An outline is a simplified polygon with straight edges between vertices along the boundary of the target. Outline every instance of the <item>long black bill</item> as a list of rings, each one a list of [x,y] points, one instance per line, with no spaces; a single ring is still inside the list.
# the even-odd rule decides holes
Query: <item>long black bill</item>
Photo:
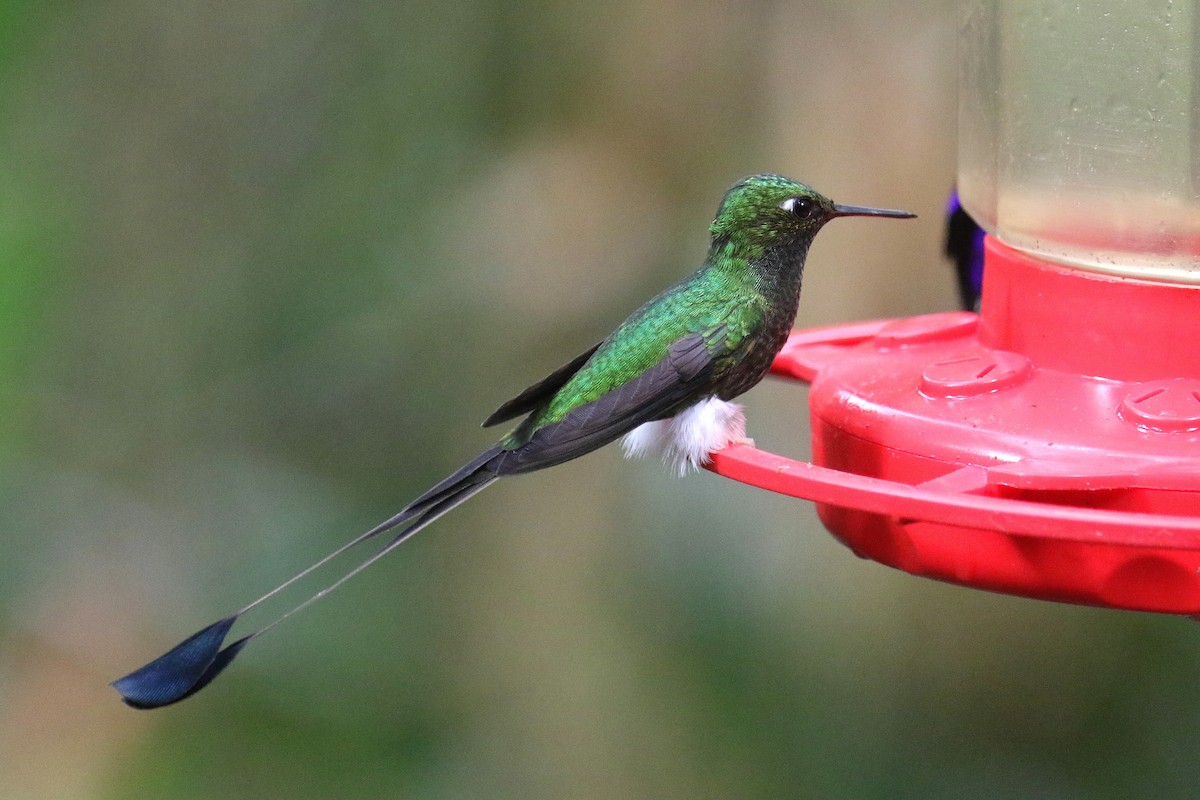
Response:
[[[898,218],[915,218],[916,214],[903,210],[876,208],[850,205],[834,204],[834,212],[831,217],[854,216],[876,216]]]
[[[328,594],[396,548],[409,538],[495,481],[495,474],[482,474],[478,468],[493,453],[489,451],[433,489],[395,516],[354,539],[240,610],[202,629],[154,660],[112,683],[126,704],[136,709],[155,709],[183,700],[202,689],[224,671],[249,642]],[[408,522],[378,550],[333,582],[263,627],[222,647],[226,637],[239,617],[353,547]]]

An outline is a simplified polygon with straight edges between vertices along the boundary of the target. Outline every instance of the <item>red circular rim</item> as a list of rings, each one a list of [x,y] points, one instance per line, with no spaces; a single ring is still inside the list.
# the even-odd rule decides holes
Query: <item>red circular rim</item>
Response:
[[[719,475],[778,493],[828,505],[850,508],[897,518],[952,525],[963,528],[1059,540],[1129,547],[1148,547],[1178,550],[1200,550],[1200,518],[1058,505],[948,491],[900,483],[831,469],[769,453],[748,445],[736,445],[713,454],[709,470]],[[970,466],[961,468],[962,483],[980,487],[986,484],[986,468]]]

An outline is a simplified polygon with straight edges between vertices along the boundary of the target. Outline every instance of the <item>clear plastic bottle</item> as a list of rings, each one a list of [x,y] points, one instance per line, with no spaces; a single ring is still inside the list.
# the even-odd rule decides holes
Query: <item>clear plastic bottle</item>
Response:
[[[1200,283],[1200,17],[1195,0],[1094,0],[1084,3],[1055,0],[966,0],[960,43],[959,191],[964,206],[988,231],[1007,244],[1043,258],[1078,267],[1142,278]]]

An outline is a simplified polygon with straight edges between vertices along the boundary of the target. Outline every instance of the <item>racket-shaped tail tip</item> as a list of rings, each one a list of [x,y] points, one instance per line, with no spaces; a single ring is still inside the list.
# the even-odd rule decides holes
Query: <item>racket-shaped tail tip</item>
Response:
[[[167,652],[142,667],[115,681],[111,684],[121,695],[124,702],[133,708],[149,710],[172,704],[188,697],[203,688],[224,670],[247,642],[248,638],[241,639],[221,650],[224,639],[237,619],[237,615],[232,615],[212,624],[194,634]]]

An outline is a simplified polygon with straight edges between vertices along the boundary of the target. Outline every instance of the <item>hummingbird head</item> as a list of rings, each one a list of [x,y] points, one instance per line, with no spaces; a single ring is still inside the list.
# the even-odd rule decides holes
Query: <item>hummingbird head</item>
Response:
[[[727,191],[710,228],[714,247],[728,243],[760,252],[777,249],[798,249],[802,255],[820,228],[831,219],[843,216],[878,216],[907,218],[916,216],[908,211],[840,205],[805,185],[776,174],[764,173],[745,177]]]

